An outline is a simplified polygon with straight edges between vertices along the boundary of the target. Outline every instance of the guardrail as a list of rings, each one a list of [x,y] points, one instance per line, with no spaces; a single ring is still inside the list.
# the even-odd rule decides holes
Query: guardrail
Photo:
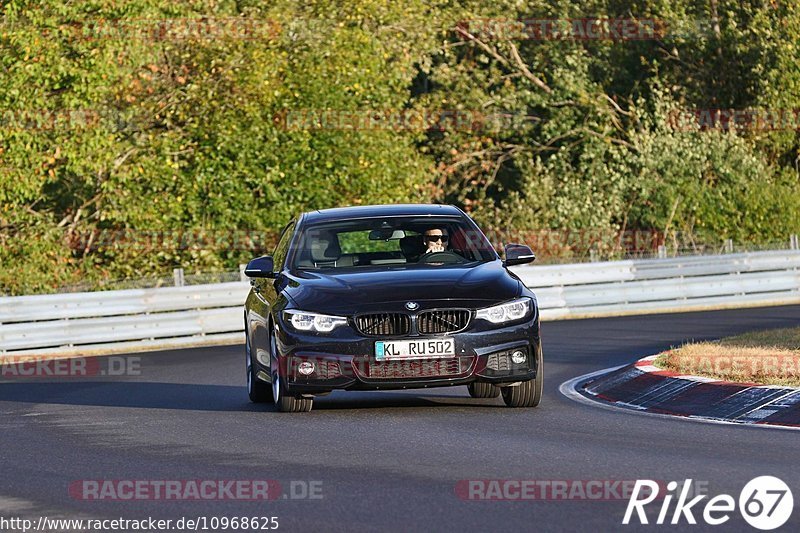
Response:
[[[543,320],[568,318],[800,303],[800,250],[785,250],[721,255],[556,265],[515,267],[511,269],[537,294]],[[209,285],[0,298],[0,355],[124,349],[231,342],[241,342],[243,322],[242,308],[248,289],[247,282],[229,282]]]
[[[572,318],[607,315],[699,310],[717,308],[774,305],[800,303],[800,250],[785,250],[709,256],[694,256],[669,259],[652,259],[564,265],[520,267],[515,270],[523,282],[538,295],[542,319]]]

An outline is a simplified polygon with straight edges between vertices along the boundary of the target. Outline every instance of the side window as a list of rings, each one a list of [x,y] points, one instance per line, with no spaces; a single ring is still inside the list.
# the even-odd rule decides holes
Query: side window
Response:
[[[282,269],[287,255],[294,231],[295,224],[293,221],[284,229],[282,233],[273,255],[274,263],[276,270]]]

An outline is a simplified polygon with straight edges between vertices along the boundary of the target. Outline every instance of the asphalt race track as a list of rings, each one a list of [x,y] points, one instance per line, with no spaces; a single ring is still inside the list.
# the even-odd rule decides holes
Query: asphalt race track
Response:
[[[645,416],[597,408],[572,401],[558,393],[559,384],[575,376],[626,363],[690,339],[712,339],[754,329],[795,326],[800,322],[800,306],[782,307],[543,323],[546,377],[543,405],[536,409],[508,409],[500,400],[471,400],[465,387],[397,392],[337,393],[316,400],[311,414],[281,414],[271,407],[250,404],[246,398],[243,347],[235,346],[141,354],[141,376],[63,379],[44,382],[20,378],[0,384],[1,462],[0,515],[25,517],[102,518],[278,516],[281,531],[437,531],[461,529],[471,531],[596,531],[653,530],[656,526],[621,526],[627,500],[593,501],[464,501],[455,492],[460,480],[632,480],[644,478],[663,481],[699,480],[711,496],[726,493],[737,499],[746,481],[761,475],[777,475],[792,487],[796,504],[800,499],[800,431],[709,424]],[[81,480],[278,480],[288,496],[302,497],[310,481],[323,499],[279,499],[267,502],[237,501],[82,500],[69,494],[70,483]],[[736,511],[724,527],[681,524],[683,530],[753,530]],[[798,530],[800,512],[796,509],[785,529]],[[661,503],[654,503],[649,513],[654,521]],[[702,523],[702,506],[694,515]]]

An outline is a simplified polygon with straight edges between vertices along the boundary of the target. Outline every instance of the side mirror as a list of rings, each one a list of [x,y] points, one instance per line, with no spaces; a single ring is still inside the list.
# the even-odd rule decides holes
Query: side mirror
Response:
[[[275,276],[273,258],[269,256],[263,256],[251,260],[247,265],[244,272],[247,277],[254,278],[274,278]]]
[[[505,257],[504,265],[509,266],[525,264],[535,261],[536,257],[531,248],[525,245],[515,244],[509,244],[504,247]]]

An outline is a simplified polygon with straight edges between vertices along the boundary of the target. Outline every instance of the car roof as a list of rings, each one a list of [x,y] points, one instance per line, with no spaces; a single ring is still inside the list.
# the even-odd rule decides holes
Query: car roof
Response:
[[[390,205],[375,205],[344,207],[325,209],[304,213],[303,218],[304,223],[314,223],[326,221],[391,216],[462,216],[463,212],[455,206],[449,205],[427,204],[392,204]]]

